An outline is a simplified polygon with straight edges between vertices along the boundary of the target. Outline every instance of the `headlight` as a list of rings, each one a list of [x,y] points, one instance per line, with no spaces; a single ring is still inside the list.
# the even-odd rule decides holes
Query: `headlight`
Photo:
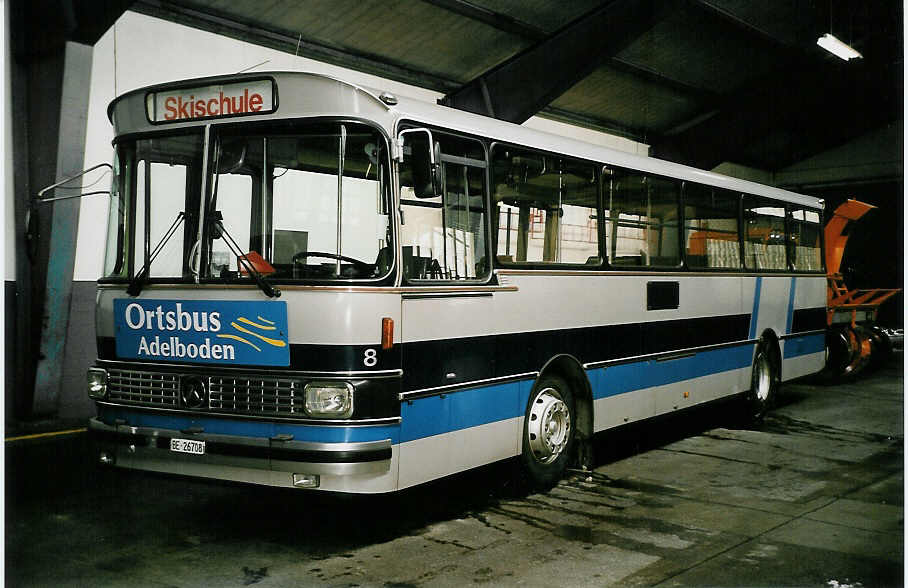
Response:
[[[89,368],[87,372],[87,382],[88,394],[91,398],[98,399],[103,399],[107,393],[107,374],[106,370],[99,368]]]
[[[353,386],[346,382],[312,382],[305,385],[305,409],[310,416],[320,418],[347,418],[353,414]]]

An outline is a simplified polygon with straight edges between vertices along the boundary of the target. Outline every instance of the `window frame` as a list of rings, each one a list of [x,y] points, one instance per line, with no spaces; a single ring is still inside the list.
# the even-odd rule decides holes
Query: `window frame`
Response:
[[[790,203],[787,201],[775,199],[747,192],[741,192],[740,216],[742,229],[741,237],[742,247],[745,251],[742,251],[743,271],[749,273],[756,273],[779,274],[792,273],[788,252],[789,247],[788,244],[789,235],[788,224],[788,207]],[[746,228],[745,212],[747,208],[747,198],[755,200],[761,205],[765,203],[774,207],[783,209],[783,244],[782,242],[785,258],[785,263],[783,268],[758,268],[747,266],[746,245],[748,241],[748,232]],[[760,215],[767,218],[781,218],[768,215]]]
[[[494,278],[494,254],[491,238],[491,209],[489,147],[487,138],[455,130],[421,122],[415,119],[406,119],[398,122],[395,126],[394,136],[398,137],[403,130],[426,128],[431,132],[433,143],[431,147],[436,153],[436,165],[440,166],[439,177],[445,177],[444,163],[482,169],[483,197],[486,218],[483,227],[487,261],[483,275],[472,278],[413,279],[404,275],[403,258],[403,225],[397,228],[397,245],[396,250],[400,255],[400,276],[401,284],[406,287],[435,286],[439,285],[472,287],[490,284]],[[484,160],[477,160],[445,153],[439,138],[444,136],[475,142],[482,150]],[[436,203],[430,203],[409,199],[405,200],[401,197],[400,162],[394,161],[396,170],[392,198],[398,212],[406,216],[403,205],[434,208]],[[442,203],[441,210],[445,210],[445,193],[441,192]],[[440,188],[443,192],[448,185],[445,180]]]
[[[682,184],[681,203],[681,229],[683,263],[685,270],[692,272],[723,273],[740,273],[746,271],[744,263],[744,252],[743,209],[743,196],[742,192],[694,181],[684,180]],[[687,250],[684,246],[684,231],[687,230],[685,210],[687,189],[690,184],[715,191],[721,191],[733,196],[737,234],[736,244],[738,267],[690,267],[687,257]]]
[[[489,147],[489,192],[490,206],[495,203],[492,199],[492,159],[495,148],[500,147],[518,149],[540,155],[589,165],[595,174],[596,194],[595,212],[597,220],[597,249],[599,260],[598,264],[532,261],[522,262],[503,262],[498,260],[497,249],[498,241],[498,231],[493,231],[490,223],[490,229],[494,237],[493,250],[494,248],[493,260],[495,269],[554,271],[562,270],[579,271],[601,271],[607,268],[608,264],[605,246],[604,225],[601,221],[603,208],[602,173],[603,164],[591,160],[564,154],[526,146],[506,141],[493,141]],[[496,204],[494,214],[498,215],[498,208]]]
[[[788,268],[791,273],[811,275],[826,275],[826,269],[825,233],[824,214],[824,209],[788,202],[786,202],[785,224],[786,256],[788,263]],[[799,270],[795,268],[793,257],[789,249],[792,245],[792,227],[797,223],[813,226],[815,224],[808,221],[802,221],[793,218],[793,214],[794,210],[807,210],[817,213],[818,217],[818,221],[815,225],[818,232],[820,256],[820,268],[816,270]]]
[[[602,164],[603,168],[626,173],[644,175],[649,178],[654,178],[677,183],[676,215],[677,220],[676,241],[678,252],[678,265],[650,265],[628,266],[614,264],[608,249],[609,245],[606,241],[606,268],[617,271],[672,272],[685,271],[683,228],[683,209],[682,205],[684,180],[642,170],[616,165]],[[600,215],[604,217],[605,201],[605,190],[600,192],[601,208]],[[613,186],[610,180],[609,187],[609,195],[611,199]],[[604,232],[606,222],[601,223]],[[601,177],[605,178],[606,174],[602,172]],[[607,240],[607,236],[602,237]]]
[[[199,137],[202,151],[199,168],[190,174],[191,167],[187,165],[186,190],[184,195],[185,215],[182,224],[184,234],[183,257],[183,276],[156,277],[147,276],[144,281],[149,284],[182,284],[194,282],[191,272],[187,273],[188,264],[185,240],[198,232],[198,211],[208,155],[205,134],[206,125],[194,125],[186,127],[171,128],[139,133],[129,133],[115,137],[112,142],[121,171],[118,178],[121,197],[126,193],[129,217],[123,225],[123,234],[118,239],[125,251],[121,250],[124,275],[102,276],[97,280],[99,284],[121,284],[131,282],[137,271],[141,269],[145,259],[145,235],[142,236],[143,251],[139,252],[135,246],[136,237],[138,185],[138,163],[145,160],[137,158],[136,143],[143,140],[166,139],[170,137],[186,137],[194,134]],[[149,230],[148,211],[144,208],[143,232]],[[156,244],[152,242],[148,245],[152,250]],[[106,221],[111,222],[109,209]],[[107,250],[105,252],[105,271],[107,262]],[[109,236],[110,227],[105,224]]]

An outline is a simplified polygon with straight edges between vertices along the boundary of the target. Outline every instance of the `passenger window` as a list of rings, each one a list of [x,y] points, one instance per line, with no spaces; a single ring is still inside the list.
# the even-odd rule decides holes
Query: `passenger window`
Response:
[[[679,266],[681,258],[678,211],[679,203],[679,182],[635,172],[620,170],[606,170],[610,186],[610,198],[603,216],[606,221],[606,238],[608,243],[610,263],[614,266]],[[605,175],[603,181],[605,187],[606,181]]]
[[[685,250],[687,266],[691,268],[741,268],[739,241],[738,214],[739,195],[723,189],[688,182],[684,184],[683,201]]]
[[[787,270],[785,239],[785,209],[780,203],[751,196],[745,196],[744,203],[744,221],[746,229],[745,242],[745,266],[749,269]]]
[[[439,167],[437,193],[433,195],[414,190],[414,181],[423,183],[422,179],[414,179],[414,166],[410,165],[419,150],[428,151],[428,134],[414,133],[408,137],[410,157],[405,156],[401,169],[401,236],[404,276],[409,280],[484,280],[489,274],[487,234],[488,215],[485,182],[486,161],[484,148],[478,141],[436,133],[436,162]]]
[[[497,210],[493,220],[493,233],[496,237],[497,262],[504,264],[573,264],[600,265],[596,167],[587,163],[505,146],[499,146],[494,149],[492,157],[492,179]]]
[[[820,214],[817,210],[792,206],[789,210],[789,250],[788,254],[794,270],[799,271],[822,271],[822,256]]]

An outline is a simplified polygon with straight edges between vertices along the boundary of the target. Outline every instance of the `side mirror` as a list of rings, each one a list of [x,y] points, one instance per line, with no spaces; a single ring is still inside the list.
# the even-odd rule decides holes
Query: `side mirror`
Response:
[[[439,146],[433,139],[431,131],[424,128],[402,130],[398,136],[398,161],[403,162],[406,154],[410,157],[410,164],[414,189],[414,193],[417,198],[432,198],[441,193],[442,189],[441,169],[438,163],[440,152]],[[405,143],[405,137],[408,133],[411,136],[407,138],[409,144]]]
[[[66,184],[95,170],[107,167],[108,172],[113,170],[113,166],[108,163],[101,163],[77,173],[44,188],[37,193],[36,197],[30,200],[25,215],[25,226],[26,240],[29,245],[28,255],[31,259],[34,248],[39,237],[35,220],[38,215],[38,210],[41,205],[58,201],[103,194],[110,195],[110,190],[99,190],[53,197],[44,197],[47,193],[58,188],[65,188]],[[66,189],[74,189],[73,186]]]

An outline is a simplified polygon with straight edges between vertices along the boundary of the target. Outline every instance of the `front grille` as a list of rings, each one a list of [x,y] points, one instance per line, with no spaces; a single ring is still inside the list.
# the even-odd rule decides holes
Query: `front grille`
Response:
[[[212,376],[208,378],[209,404],[211,409],[240,413],[282,415],[290,416],[303,415],[303,402],[302,387],[298,381],[285,379],[269,378],[236,378]]]
[[[202,376],[207,392],[207,408],[214,412],[305,417],[303,387],[297,380],[257,376],[249,377]],[[108,396],[113,401],[136,405],[180,407],[180,387],[183,374],[115,369],[108,369]]]
[[[123,402],[154,405],[175,406],[179,405],[179,376],[175,374],[114,369],[110,369],[108,373],[108,394],[111,399]]]

